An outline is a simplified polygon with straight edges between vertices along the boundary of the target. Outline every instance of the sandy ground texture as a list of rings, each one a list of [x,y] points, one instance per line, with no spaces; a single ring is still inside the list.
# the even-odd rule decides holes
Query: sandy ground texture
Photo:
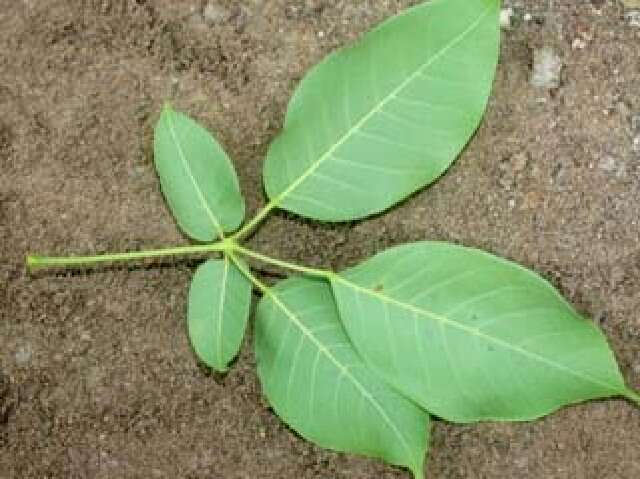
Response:
[[[373,460],[324,451],[302,440],[279,421],[260,394],[249,332],[237,363],[226,377],[217,377],[198,365],[185,337],[185,297],[195,261],[27,276],[23,262],[25,252],[78,253],[139,249],[185,243],[162,200],[151,157],[151,132],[162,104],[168,98],[214,131],[235,160],[251,212],[263,204],[260,169],[267,146],[280,127],[289,96],[306,70],[333,49],[353,41],[371,26],[414,2],[403,0],[262,0],[203,2],[196,0],[0,0],[0,478],[407,478],[408,473]],[[503,33],[503,53],[487,118],[465,153],[442,180],[385,215],[354,224],[328,227],[278,212],[255,237],[252,245],[280,257],[310,264],[342,268],[392,244],[424,239],[446,240],[478,247],[521,262],[549,278],[581,311],[602,325],[629,384],[640,387],[640,32],[616,1],[605,0],[524,0],[510,4],[528,17]],[[431,478],[552,478],[631,479],[640,477],[640,410],[620,399],[573,406],[535,423],[458,426],[436,422],[428,472]],[[530,85],[533,52],[545,46],[554,49],[562,66],[558,87],[550,90]]]

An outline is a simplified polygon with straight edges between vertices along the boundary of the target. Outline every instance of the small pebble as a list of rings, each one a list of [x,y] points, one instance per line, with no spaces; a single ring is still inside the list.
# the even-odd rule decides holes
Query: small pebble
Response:
[[[505,8],[501,10],[500,21],[501,28],[506,30],[510,30],[513,26],[514,11],[513,8]]]
[[[587,44],[582,38],[575,38],[572,43],[572,49],[575,50],[581,50],[585,48],[586,48]]]
[[[537,88],[556,89],[560,87],[561,74],[563,66],[562,60],[553,48],[549,47],[546,47],[534,50],[534,57],[532,74],[530,80],[531,85]]]
[[[608,156],[610,157],[603,158],[599,163],[599,168],[604,171],[608,172],[612,172],[616,170],[617,166],[617,164],[615,158]]]
[[[15,354],[15,361],[19,366],[23,366],[30,362],[32,357],[33,353],[32,349],[30,345],[26,345],[20,347]]]
[[[633,136],[633,151],[636,153],[640,153],[640,114],[634,114],[631,118],[631,128]]]
[[[625,13],[625,19],[628,25],[635,28],[640,28],[640,10],[633,10]]]
[[[208,3],[205,7],[203,11],[203,17],[206,23],[210,25],[216,25],[223,24],[229,17],[227,10],[220,6],[212,3]]]

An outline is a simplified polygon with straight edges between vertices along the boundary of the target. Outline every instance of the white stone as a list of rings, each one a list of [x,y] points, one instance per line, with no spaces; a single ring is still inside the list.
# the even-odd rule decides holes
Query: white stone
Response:
[[[500,18],[500,22],[501,28],[508,30],[513,27],[513,22],[514,12],[513,8],[505,8],[501,10]]]
[[[617,166],[617,163],[614,157],[609,156],[600,160],[599,164],[599,168],[604,171],[608,172],[612,172],[616,170]]]
[[[563,66],[562,60],[553,48],[549,47],[545,47],[534,50],[533,70],[530,80],[531,85],[537,88],[555,89],[560,86],[561,74]]]
[[[639,28],[640,28],[640,10],[633,10],[625,13],[625,19],[628,25],[632,27]]]
[[[581,50],[585,48],[586,48],[587,44],[582,38],[575,38],[572,43],[572,49],[577,50]]]
[[[210,3],[205,6],[203,13],[203,17],[206,23],[210,25],[223,24],[228,18],[228,12],[223,7]]]
[[[32,357],[33,353],[31,346],[28,344],[22,346],[16,351],[15,356],[15,360],[18,365],[23,366],[29,363]]]

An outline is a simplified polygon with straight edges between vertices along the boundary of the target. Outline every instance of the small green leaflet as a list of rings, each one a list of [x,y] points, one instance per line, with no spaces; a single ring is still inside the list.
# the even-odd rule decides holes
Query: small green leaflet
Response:
[[[229,363],[237,354],[243,338],[249,314],[251,301],[251,283],[233,263],[225,256],[222,260],[210,260],[199,266],[193,278],[189,293],[188,308],[188,332],[193,348],[200,359],[210,367],[220,372],[226,372]]]
[[[162,190],[173,214],[182,230],[192,238],[204,242],[212,241],[223,237],[224,233],[235,230],[243,221],[245,208],[237,177],[232,164],[222,148],[209,132],[188,117],[166,106],[156,127],[154,139],[154,156],[156,168],[160,178]]]
[[[407,10],[368,33],[355,45],[331,55],[308,74],[292,99],[283,131],[270,148],[264,169],[264,181],[267,194],[274,204],[289,211],[322,221],[341,221],[357,219],[383,211],[438,178],[452,163],[476,130],[484,113],[491,89],[499,54],[499,0],[434,0]]]
[[[551,285],[537,275],[515,264],[480,251],[444,243],[424,242],[392,248],[331,279],[343,323],[352,342],[370,367],[390,384],[430,412],[449,421],[470,422],[485,420],[530,420],[547,414],[564,405],[597,398],[628,394],[614,357],[600,331],[576,312]]]
[[[295,278],[283,281],[265,294],[258,307],[256,319],[256,352],[258,372],[266,396],[278,415],[302,436],[326,448],[376,457],[411,469],[416,478],[423,479],[423,466],[428,437],[428,415],[413,403],[393,390],[371,372],[354,350],[341,325],[330,286],[327,282],[314,279]]]

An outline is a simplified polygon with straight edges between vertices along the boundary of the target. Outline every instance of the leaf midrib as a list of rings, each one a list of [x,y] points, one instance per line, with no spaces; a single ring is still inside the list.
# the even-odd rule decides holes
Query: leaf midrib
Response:
[[[581,373],[555,362],[551,361],[540,355],[514,345],[507,342],[499,338],[484,333],[445,316],[439,314],[393,298],[381,293],[359,285],[350,281],[342,276],[336,274],[331,277],[332,281],[338,281],[355,290],[376,298],[380,301],[400,307],[420,316],[424,316],[436,321],[440,324],[454,328],[470,335],[518,353],[522,355],[579,378],[598,385],[607,389],[616,394],[624,394],[624,389],[601,381],[589,375]]]
[[[414,458],[414,455],[404,436],[385,411],[383,407],[351,372],[348,367],[344,365],[314,336],[313,332],[302,323],[297,317],[281,300],[276,293],[271,290],[266,290],[265,294],[269,296],[272,300],[284,313],[289,319],[301,332],[306,337],[316,346],[318,350],[330,360],[340,372],[342,376],[348,378],[360,392],[363,397],[369,401],[398,438],[409,457]],[[412,468],[418,468],[420,464],[413,464]]]
[[[280,205],[282,201],[307,179],[345,143],[354,135],[372,118],[377,114],[392,100],[398,95],[417,78],[421,76],[425,70],[476,29],[485,18],[495,7],[489,6],[482,13],[472,24],[449,43],[418,68],[377,104],[367,113],[352,127],[317,160],[302,173],[303,174],[281,193],[274,198],[271,203],[274,205]],[[424,8],[430,8],[432,4],[427,4]]]
[[[192,183],[198,199],[207,213],[214,227],[217,231],[219,238],[224,238],[224,233],[220,223],[216,216],[211,209],[195,177],[189,164],[176,132],[173,120],[173,113],[171,110],[167,110],[167,124],[169,132],[178,151],[178,155],[191,183]]]
[[[221,368],[226,368],[226,364],[224,364],[222,337],[226,294],[227,286],[227,281],[229,269],[229,261],[226,255],[223,256],[223,270],[221,280],[221,284],[219,296],[217,333],[216,337],[217,339],[217,347],[218,363]]]

